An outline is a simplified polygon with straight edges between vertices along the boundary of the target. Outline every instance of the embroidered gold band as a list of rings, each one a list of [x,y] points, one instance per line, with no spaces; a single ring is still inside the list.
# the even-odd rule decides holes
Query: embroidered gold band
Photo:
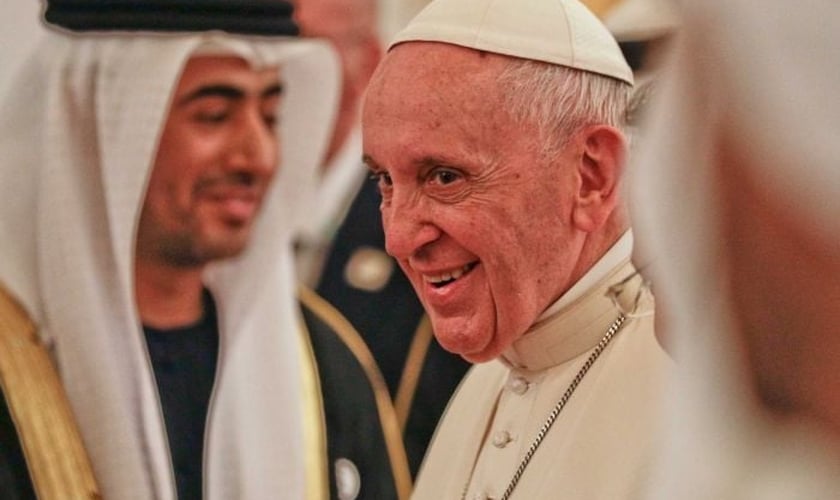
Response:
[[[19,437],[35,491],[40,500],[75,498],[82,499],[96,499],[100,496],[93,472],[67,399],[49,354],[37,335],[35,326],[21,307],[4,289],[0,286],[0,383]]]

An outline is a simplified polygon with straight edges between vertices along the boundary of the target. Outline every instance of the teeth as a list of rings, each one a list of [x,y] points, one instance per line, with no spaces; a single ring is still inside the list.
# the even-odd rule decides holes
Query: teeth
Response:
[[[445,282],[452,280],[456,280],[462,276],[472,268],[471,264],[468,264],[458,269],[437,275],[425,275],[424,277],[425,281],[433,284],[437,284]]]

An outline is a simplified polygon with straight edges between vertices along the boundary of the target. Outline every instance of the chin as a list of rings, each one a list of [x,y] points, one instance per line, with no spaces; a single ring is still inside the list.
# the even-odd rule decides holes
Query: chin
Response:
[[[488,362],[498,358],[500,353],[493,351],[487,351],[489,352],[470,353],[464,354],[460,354],[462,358],[469,362],[474,364],[478,364]]]
[[[201,260],[208,263],[214,261],[227,259],[236,257],[242,254],[246,249],[248,244],[248,240],[235,237],[230,237],[223,239],[216,239],[212,241],[205,241],[196,248],[197,253],[201,256]]]
[[[247,249],[250,242],[252,233],[250,225],[227,225],[215,230],[210,230],[205,233],[202,239],[201,245],[208,250],[230,257],[238,255]]]
[[[493,347],[493,336],[489,336],[480,332],[485,332],[488,330],[481,330],[465,333],[465,329],[460,328],[446,327],[436,328],[433,321],[433,330],[438,341],[444,349],[452,353],[456,354],[473,363],[479,363],[489,361],[497,357],[500,354]]]

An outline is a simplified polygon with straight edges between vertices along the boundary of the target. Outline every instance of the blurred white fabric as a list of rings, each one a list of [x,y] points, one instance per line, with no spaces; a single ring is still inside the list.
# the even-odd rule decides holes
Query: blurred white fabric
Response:
[[[840,241],[840,168],[836,165],[840,154],[840,99],[836,98],[840,83],[840,8],[836,2],[811,0],[794,4],[773,0],[757,4],[748,0],[706,0],[702,2],[685,2],[684,24],[655,99],[639,151],[630,170],[635,236],[641,246],[637,255],[653,279],[659,308],[665,309],[669,341],[680,368],[669,394],[668,445],[660,464],[652,499],[780,499],[835,498],[840,488],[839,462],[808,422],[793,420],[775,421],[757,404],[743,359],[739,356],[732,301],[727,284],[732,275],[720,260],[733,243],[723,236],[722,200],[726,169],[742,169],[761,186],[764,194],[787,208],[794,218],[819,229],[831,241]],[[725,146],[737,149],[738,157],[751,160],[734,164],[720,163]],[[779,262],[778,266],[797,266],[797,262]],[[757,228],[739,227],[746,235]]]

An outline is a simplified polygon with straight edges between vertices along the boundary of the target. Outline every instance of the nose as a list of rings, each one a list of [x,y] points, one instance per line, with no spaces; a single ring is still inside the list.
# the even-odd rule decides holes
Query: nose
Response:
[[[277,168],[279,161],[279,137],[277,132],[272,126],[268,125],[260,110],[244,110],[239,120],[236,120],[232,132],[230,152],[227,164],[229,168],[238,171],[245,171],[259,175],[270,176]]]
[[[431,243],[437,240],[441,236],[441,231],[432,221],[430,214],[421,197],[409,195],[400,198],[396,196],[396,189],[390,200],[384,200],[381,208],[386,250],[388,254],[398,259],[406,259],[415,256]]]

